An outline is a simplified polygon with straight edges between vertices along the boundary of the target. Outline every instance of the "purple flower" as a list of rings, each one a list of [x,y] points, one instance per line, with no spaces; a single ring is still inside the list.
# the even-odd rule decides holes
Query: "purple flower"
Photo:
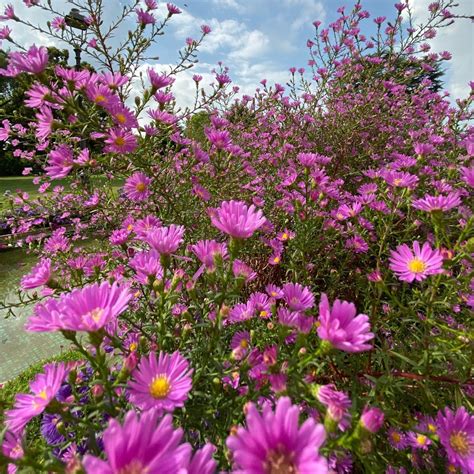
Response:
[[[183,406],[187,398],[192,386],[192,369],[189,369],[189,363],[178,351],[171,354],[160,352],[158,359],[154,351],[147,357],[142,357],[139,364],[138,368],[133,371],[132,376],[133,380],[129,384],[129,391],[131,403],[144,410],[156,407],[161,411],[165,411],[172,412],[175,408]]]
[[[167,415],[159,421],[160,413],[156,410],[150,410],[143,413],[140,417],[133,411],[129,411],[126,415],[122,426],[116,419],[110,420],[108,428],[104,432],[103,437],[104,449],[107,460],[103,460],[89,454],[84,457],[83,465],[87,474],[99,474],[144,473],[176,474],[187,467],[192,449],[188,443],[181,444],[183,433],[181,429],[174,429],[171,416]]]
[[[308,288],[301,285],[297,283],[286,283],[282,289],[283,294],[283,298],[290,310],[295,311],[306,311],[314,306],[314,296]]]
[[[244,239],[251,237],[255,231],[261,227],[266,221],[261,210],[256,211],[254,204],[248,207],[243,201],[223,201],[220,207],[211,216],[211,221],[213,225],[223,232],[235,238]]]
[[[151,179],[142,172],[136,172],[126,180],[124,187],[124,191],[126,196],[131,200],[137,202],[144,201],[150,196],[151,192],[149,188],[151,181]]]
[[[420,433],[414,432],[408,432],[407,437],[407,444],[415,449],[420,449],[424,451],[427,451],[429,446],[432,444],[431,440],[425,435]]]
[[[211,457],[215,451],[215,448],[212,444],[208,443],[203,446],[204,447],[196,452],[193,457],[187,469],[186,474],[215,474],[217,466],[216,461]]]
[[[299,428],[299,407],[292,404],[288,397],[282,397],[278,401],[274,412],[268,403],[263,408],[263,414],[259,413],[254,404],[249,403],[246,419],[246,428],[240,426],[235,435],[230,435],[227,439],[226,444],[232,453],[234,468],[233,473],[248,473],[258,474],[279,473],[327,473],[327,461],[317,453],[325,440],[325,432],[323,426],[314,422],[311,418],[307,420]]]
[[[251,302],[245,303],[240,303],[233,307],[230,312],[228,319],[229,323],[238,323],[253,318],[255,314],[255,308]]]
[[[45,413],[41,422],[41,433],[44,438],[48,444],[53,446],[64,442],[65,440],[64,436],[58,431],[57,425],[62,422],[62,418],[58,414],[53,414]]]
[[[58,300],[50,299],[36,305],[34,309],[34,315],[30,317],[26,325],[27,331],[40,332],[47,332],[63,330],[95,332],[103,328],[107,325],[116,326],[116,317],[128,308],[128,303],[132,296],[128,286],[120,287],[115,283],[111,285],[106,281],[101,284],[95,283],[62,295]]]
[[[389,428],[388,433],[388,439],[390,444],[394,449],[399,450],[405,449],[407,446],[407,442],[406,435],[402,432],[393,428]]]
[[[418,241],[413,241],[413,250],[409,248],[406,244],[399,245],[395,251],[391,251],[390,263],[389,268],[398,276],[401,281],[411,282],[414,280],[420,281],[424,279],[429,275],[438,274],[443,272],[442,266],[443,258],[440,252],[436,249],[431,249],[430,244],[425,242],[421,249]]]
[[[350,399],[346,393],[337,391],[335,386],[332,384],[324,385],[319,388],[317,392],[317,398],[327,409],[327,413],[331,419],[337,423],[339,428],[344,432],[350,424],[351,416],[348,410],[352,404]]]
[[[168,3],[166,4],[167,8],[169,17],[170,16],[177,14],[181,14],[182,13],[180,9],[175,5],[170,3]]]
[[[137,253],[130,261],[129,264],[137,273],[136,280],[145,285],[152,283],[156,280],[162,279],[163,275],[163,270],[161,266],[158,252],[154,250],[150,251],[145,251]]]
[[[140,25],[145,26],[149,24],[155,24],[156,20],[156,19],[153,14],[141,9],[136,8],[135,12],[137,15],[137,21]]]
[[[370,331],[369,317],[363,313],[356,316],[356,308],[354,304],[344,301],[336,300],[331,308],[327,297],[323,292],[319,307],[319,327],[317,328],[318,336],[322,339],[330,342],[332,346],[340,350],[348,352],[359,352],[372,349],[372,345],[365,343],[373,338],[374,334]]]
[[[361,416],[360,422],[362,427],[371,433],[375,433],[379,431],[383,424],[385,415],[384,415],[383,411],[377,408],[371,408],[365,407]]]
[[[447,211],[458,207],[461,203],[460,197],[458,193],[451,193],[447,196],[434,196],[426,195],[424,198],[416,200],[412,202],[412,206],[416,209],[422,210],[427,212],[442,211]]]
[[[109,134],[104,142],[108,145],[104,149],[105,152],[112,153],[128,153],[132,152],[136,149],[138,145],[136,137],[130,132],[122,129],[110,129]]]
[[[239,331],[234,334],[232,338],[230,346],[232,350],[233,355],[236,360],[240,360],[244,358],[248,351],[250,343],[250,333],[247,331]]]
[[[232,265],[232,269],[233,273],[236,278],[244,278],[246,283],[250,282],[256,278],[257,274],[251,267],[244,262],[238,259],[235,259]]]
[[[13,52],[9,53],[10,67],[17,71],[17,73],[25,72],[34,74],[38,74],[44,71],[48,63],[48,51],[46,47],[42,47],[38,48],[35,44],[29,48],[28,52]]]
[[[191,250],[196,256],[206,267],[210,271],[214,271],[215,267],[216,257],[223,260],[227,258],[227,247],[225,243],[220,243],[214,240],[202,240],[191,246]]]
[[[461,177],[464,182],[469,186],[474,188],[474,167],[471,166],[470,168],[466,167],[461,167]]]
[[[5,411],[6,425],[8,429],[15,433],[20,433],[28,422],[36,416],[42,413],[49,404],[55,397],[71,367],[63,363],[58,364],[48,364],[44,366],[44,372],[37,375],[30,385],[31,394],[17,394],[15,400],[13,409]]]
[[[51,277],[51,259],[47,258],[42,258],[38,264],[33,267],[30,273],[24,276],[21,281],[21,287],[26,290],[36,288],[47,284]]]
[[[45,167],[46,175],[53,179],[60,179],[66,177],[70,172],[73,168],[74,164],[73,157],[73,151],[69,146],[65,145],[60,145],[57,147],[48,154],[48,166]]]
[[[445,449],[450,462],[459,467],[466,473],[474,472],[474,416],[468,413],[464,407],[460,407],[454,412],[446,407],[443,412],[439,410],[436,420],[438,428],[437,433],[441,443]]]
[[[161,254],[168,255],[175,252],[183,241],[183,237],[185,230],[183,226],[177,226],[173,224],[168,227],[161,227],[153,229],[147,232],[145,240],[151,247]]]
[[[173,78],[164,74],[160,74],[156,73],[153,69],[148,69],[147,71],[152,87],[153,88],[157,90],[166,87],[170,85],[174,82]]]

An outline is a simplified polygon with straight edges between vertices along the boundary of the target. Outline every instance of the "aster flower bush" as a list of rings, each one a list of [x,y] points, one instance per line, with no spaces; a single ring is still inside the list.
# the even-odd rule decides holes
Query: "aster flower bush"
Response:
[[[115,20],[104,18],[101,2],[78,2],[89,26],[79,35],[62,24],[51,4],[27,2],[53,14],[47,27],[26,22],[9,5],[0,18],[82,46],[97,71],[56,66],[49,77],[47,51],[39,46],[11,52],[3,75],[35,77],[25,105],[37,109],[36,120],[25,125],[2,121],[0,139],[19,157],[33,161],[44,173],[35,177],[41,196],[33,200],[21,193],[11,202],[31,214],[7,213],[4,217],[16,239],[40,258],[32,271],[22,278],[19,303],[2,305],[11,311],[26,303],[32,308],[24,329],[37,332],[59,332],[83,357],[78,363],[48,365],[4,413],[0,465],[12,472],[30,467],[38,472],[260,473],[393,472],[474,472],[472,312],[474,308],[473,130],[471,126],[473,93],[453,104],[431,74],[451,56],[446,52],[431,52],[428,40],[457,19],[453,0],[430,3],[426,24],[414,25],[409,1],[395,4],[394,19],[374,18],[358,3],[325,28],[316,20],[314,38],[308,40],[308,70],[291,68],[287,85],[261,83],[253,96],[238,96],[225,66],[214,71],[214,84],[206,90],[194,74],[196,97],[193,109],[179,109],[173,95],[175,76],[193,65],[198,48],[211,28],[197,25],[200,40],[187,40],[174,68],[150,67],[146,50],[182,10],[173,4],[133,1]],[[117,49],[108,46],[113,33],[132,17],[136,25]],[[197,110],[207,118],[200,133],[192,133]],[[71,184],[47,189],[65,177]],[[50,216],[62,216],[59,223],[51,222]]]

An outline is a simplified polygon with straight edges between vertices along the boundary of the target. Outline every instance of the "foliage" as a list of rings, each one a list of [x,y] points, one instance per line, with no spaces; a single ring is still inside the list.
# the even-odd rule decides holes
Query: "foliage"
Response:
[[[263,81],[253,96],[237,97],[226,68],[218,69],[211,90],[203,90],[200,76],[193,76],[196,92],[193,108],[179,109],[173,95],[174,76],[194,65],[197,49],[211,29],[203,24],[199,40],[188,39],[174,68],[140,70],[148,49],[179,9],[146,1],[147,8],[125,7],[118,19],[106,23],[100,2],[83,2],[89,28],[78,34],[61,26],[50,34],[78,44],[99,63],[99,73],[55,67],[53,78],[41,75],[48,62],[44,48],[10,54],[5,75],[27,73],[35,78],[28,94],[37,105],[34,124],[24,129],[8,122],[0,130],[0,139],[44,169],[40,190],[67,176],[71,181],[70,190],[59,186],[42,198],[17,197],[17,202],[34,214],[9,217],[13,232],[26,233],[54,214],[69,220],[48,236],[31,233],[25,241],[40,258],[36,267],[22,279],[22,303],[36,304],[26,330],[40,332],[59,331],[83,355],[79,363],[45,365],[44,371],[7,412],[3,463],[56,472],[134,472],[138,470],[215,473],[219,468],[236,472],[354,472],[473,471],[474,453],[472,310],[474,306],[473,240],[474,134],[471,126],[473,94],[453,106],[436,83],[440,62],[450,59],[447,53],[430,53],[425,41],[453,21],[452,0],[430,4],[427,23],[414,27],[408,4],[398,3],[392,23],[376,17],[377,37],[368,40],[360,31],[369,14],[358,4],[325,29],[315,21],[315,37],[308,41],[311,73],[291,67],[288,87]],[[45,438],[49,445],[39,455],[22,429],[38,417],[49,426]],[[137,25],[117,48],[106,46],[117,26],[136,13]],[[104,174],[109,180],[98,189],[90,183]],[[90,246],[77,243],[93,234],[97,240]],[[142,88],[131,107],[130,91]],[[117,192],[112,180],[125,183]],[[156,446],[144,453],[139,445]],[[8,11],[11,20],[26,23]]]

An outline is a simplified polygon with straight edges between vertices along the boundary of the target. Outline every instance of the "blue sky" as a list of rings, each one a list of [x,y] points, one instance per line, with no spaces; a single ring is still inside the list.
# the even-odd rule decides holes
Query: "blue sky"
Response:
[[[326,25],[337,18],[336,9],[344,4],[349,10],[355,2],[344,0],[175,0],[176,4],[183,10],[182,14],[173,17],[166,34],[151,53],[160,57],[160,63],[171,64],[177,59],[177,51],[184,43],[186,37],[198,37],[200,24],[209,24],[213,31],[206,39],[199,55],[199,63],[193,72],[199,72],[206,79],[211,79],[210,70],[220,61],[229,66],[232,79],[246,93],[251,93],[264,77],[270,82],[286,83],[288,76],[288,70],[290,66],[305,67],[309,58],[307,53],[306,40],[314,35],[313,20],[320,20]],[[456,97],[466,96],[469,89],[467,83],[474,78],[473,50],[474,38],[474,25],[465,19],[445,30],[432,41],[434,51],[450,50],[454,57],[446,78],[448,90]],[[368,35],[373,27],[372,19],[378,15],[393,18],[395,0],[364,0],[361,5],[371,13],[371,18],[365,21],[362,32]],[[34,42],[46,44],[48,40],[40,35],[32,34],[19,25],[13,24],[13,35],[21,44],[28,45]],[[36,8],[26,8],[21,0],[10,0],[18,13],[34,22],[44,22],[47,16]],[[178,99],[185,102],[193,87],[189,82],[189,74],[185,73],[176,83]],[[423,21],[428,4],[433,0],[410,0],[417,22]],[[458,0],[460,14],[474,15],[474,0]],[[103,0],[109,14],[113,15],[128,0]],[[51,0],[59,10],[69,11],[70,7],[66,0]]]

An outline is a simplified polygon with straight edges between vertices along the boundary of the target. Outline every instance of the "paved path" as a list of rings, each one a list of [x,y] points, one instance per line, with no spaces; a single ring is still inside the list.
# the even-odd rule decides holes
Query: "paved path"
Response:
[[[0,309],[0,383],[14,377],[34,363],[61,352],[62,345],[67,343],[60,334],[48,333],[29,333],[24,330],[24,325],[27,318],[31,313],[31,307],[18,310],[19,317],[5,319],[6,311]],[[13,250],[0,253],[0,297],[2,301],[6,298],[10,301],[15,301],[15,294],[21,275],[25,274],[34,263],[22,250]]]

